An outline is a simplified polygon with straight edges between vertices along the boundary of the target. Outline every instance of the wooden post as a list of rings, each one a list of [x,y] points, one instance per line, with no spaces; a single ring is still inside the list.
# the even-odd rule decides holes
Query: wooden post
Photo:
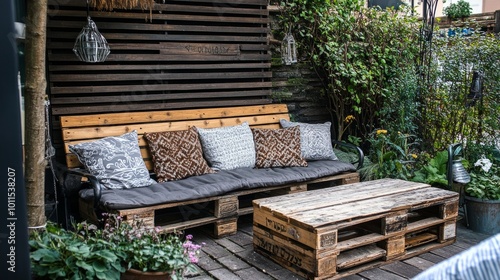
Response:
[[[45,189],[45,169],[46,165],[45,156],[45,109],[44,104],[46,97],[45,63],[46,59],[45,55],[46,37],[47,7],[47,0],[39,0],[41,1],[29,0],[27,4],[26,39],[26,74],[25,97],[25,110],[26,114],[25,121],[25,176],[27,196],[28,224],[29,227],[37,227],[42,226],[46,223],[44,193]]]

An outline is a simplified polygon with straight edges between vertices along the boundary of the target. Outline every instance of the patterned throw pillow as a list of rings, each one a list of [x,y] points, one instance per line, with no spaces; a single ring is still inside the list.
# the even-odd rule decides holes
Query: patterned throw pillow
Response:
[[[79,160],[90,173],[96,177],[105,188],[114,189],[121,189],[148,186],[156,182],[150,178],[149,173],[142,158],[138,142],[138,136],[136,130],[117,137],[106,137],[95,141],[82,143],[74,145],[69,145],[69,150],[78,156]]]
[[[158,182],[162,182],[182,179],[187,177],[201,175],[209,173],[216,173],[208,165],[203,156],[202,150],[198,135],[195,128],[182,131],[173,131],[154,133],[145,133],[144,136],[148,143],[154,165],[154,170],[157,176]]]
[[[285,128],[289,127],[300,126],[301,142],[301,146],[302,156],[307,160],[336,160],[338,159],[333,150],[331,138],[331,122],[327,122],[322,124],[311,124],[296,122],[291,122],[284,119],[280,119],[281,126]]]
[[[255,147],[252,132],[247,121],[239,125],[228,127],[213,128],[209,129],[197,128],[200,138],[204,155],[210,166],[216,170],[229,170],[244,167],[255,167]]]
[[[254,137],[256,153],[256,167],[261,168],[296,166],[307,166],[307,163],[301,155],[300,140],[300,129],[297,127],[290,127],[292,128],[278,129],[252,129]]]

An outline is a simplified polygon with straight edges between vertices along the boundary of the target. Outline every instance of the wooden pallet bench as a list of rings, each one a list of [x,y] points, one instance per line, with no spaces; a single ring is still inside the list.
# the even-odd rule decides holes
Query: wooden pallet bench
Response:
[[[277,197],[259,199],[253,201],[254,209],[253,241],[255,250],[275,261],[294,272],[309,279],[337,279],[394,261],[411,257],[453,243],[456,238],[456,222],[458,214],[458,193],[432,187],[426,184],[390,179],[384,179],[351,184]]]
[[[247,121],[251,127],[264,128],[280,128],[279,119],[290,120],[286,104],[269,104],[271,105],[179,110],[117,113],[69,116],[61,117],[61,123],[67,167],[71,169],[78,168],[81,164],[76,156],[69,151],[68,145],[99,139],[108,136],[116,136],[135,130],[140,134],[138,139],[142,155],[148,169],[153,171],[153,163],[145,140],[142,135],[146,132],[154,132],[184,130],[194,126],[202,128],[212,128],[224,126],[234,126]],[[305,182],[237,191],[218,196],[209,197],[178,202],[168,202],[150,206],[115,210],[105,209],[100,205],[96,205],[91,201],[80,199],[79,203],[80,213],[82,218],[93,222],[97,222],[96,209],[106,212],[114,212],[129,220],[138,217],[144,220],[151,226],[161,227],[165,232],[169,232],[207,224],[214,224],[214,235],[219,238],[236,232],[237,218],[242,215],[253,213],[251,200],[257,198],[305,191],[313,186],[324,185],[335,185],[359,182],[359,174],[355,172],[347,172],[315,179]]]

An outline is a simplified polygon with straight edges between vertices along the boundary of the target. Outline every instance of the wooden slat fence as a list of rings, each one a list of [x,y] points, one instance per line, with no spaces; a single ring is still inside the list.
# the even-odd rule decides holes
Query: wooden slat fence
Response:
[[[87,113],[102,113],[187,108],[217,107],[247,105],[257,105],[270,103],[271,83],[270,57],[268,39],[269,30],[268,26],[269,16],[266,0],[158,0],[152,11],[133,10],[97,11],[91,7],[89,14],[110,45],[111,53],[105,63],[80,63],[72,51],[75,39],[86,22],[86,0],[49,0],[47,32],[48,70],[49,91],[53,117],[67,115]]]

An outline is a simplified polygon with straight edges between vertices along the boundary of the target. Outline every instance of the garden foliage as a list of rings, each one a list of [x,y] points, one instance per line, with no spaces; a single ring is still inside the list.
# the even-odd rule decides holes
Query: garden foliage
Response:
[[[412,75],[418,52],[418,23],[416,17],[412,17],[407,9],[397,10],[383,10],[364,7],[364,1],[358,0],[293,0],[281,3],[282,9],[281,24],[285,30],[293,30],[302,57],[311,62],[323,85],[323,90],[329,101],[328,105],[333,117],[333,123],[337,125],[337,135],[340,140],[344,131],[344,121],[348,115],[353,115],[357,123],[349,127],[348,134],[355,134],[366,140],[367,135],[380,125],[379,115],[383,108],[393,106],[397,94],[399,99],[402,94],[415,94],[401,91],[411,80],[404,79],[405,75]],[[405,111],[403,115],[394,119],[406,119],[413,111]],[[385,113],[400,113],[400,110],[390,112],[386,109]]]
[[[426,145],[425,149],[431,152],[445,149],[449,144],[459,142],[492,144],[497,139],[500,128],[500,70],[500,40],[492,34],[482,34],[477,32],[470,36],[436,37],[433,41],[433,61],[427,70],[430,78],[428,84],[423,84],[422,91],[421,138]],[[484,78],[481,96],[477,95],[475,99],[471,93],[471,84],[474,71],[479,71]]]
[[[449,19],[453,20],[461,18],[462,19],[470,16],[472,11],[472,9],[468,1],[460,0],[458,2],[454,3],[452,3],[448,6],[444,8],[444,13]]]

